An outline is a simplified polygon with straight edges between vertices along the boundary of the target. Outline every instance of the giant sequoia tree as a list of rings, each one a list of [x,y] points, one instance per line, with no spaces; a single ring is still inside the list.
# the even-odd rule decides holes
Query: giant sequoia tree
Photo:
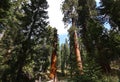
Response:
[[[95,59],[95,60],[100,66],[104,72],[106,72],[110,71],[110,64],[109,59],[107,60],[108,55],[106,54],[105,56],[105,52],[106,53],[104,49],[105,49],[105,45],[104,47],[103,43],[106,43],[102,41],[108,40],[105,32],[105,27],[103,27],[100,23],[95,20],[97,19],[95,19],[97,15],[95,9],[95,4],[94,0],[79,0],[79,7],[83,7],[82,8],[78,10],[79,17],[78,18],[79,22],[78,20],[78,25],[80,26],[79,28],[81,29],[80,32],[82,39],[83,44],[84,44],[87,51],[88,56],[91,58]],[[107,44],[106,46],[108,46]]]
[[[82,74],[83,70],[82,66],[82,62],[80,52],[79,46],[77,33],[76,29],[77,25],[77,16],[78,18],[77,9],[78,1],[76,0],[65,0],[63,3],[62,9],[63,11],[64,16],[63,20],[65,23],[66,24],[70,24],[71,21],[72,25],[72,26],[70,27],[75,29],[71,31],[73,31],[72,35],[74,39],[73,38],[74,41],[74,45],[73,43],[76,57],[77,67],[79,71],[80,74]],[[71,34],[70,35],[71,37]]]
[[[54,80],[56,82],[57,78],[57,53],[58,39],[57,30],[55,28],[53,31],[54,35],[53,33],[53,40],[52,44],[53,48],[52,53],[51,62],[50,75],[49,74],[50,79]]]
[[[120,6],[120,0],[101,0],[100,6],[95,9],[95,0],[64,0],[62,6],[62,10],[64,15],[63,20],[66,25],[71,25],[69,32],[69,45],[67,41],[61,47],[61,55],[58,55],[58,37],[56,29],[48,26],[47,18],[48,20],[47,11],[48,6],[46,0],[0,0],[0,82],[32,82],[38,79],[44,81],[47,77],[47,71],[50,66],[50,72],[49,76],[52,80],[56,81],[57,72],[60,77],[62,71],[62,75],[66,74],[71,76],[76,82],[96,82],[100,79],[101,73],[108,74],[111,72],[111,61],[115,61],[115,66],[116,64],[115,70],[118,69],[116,63],[119,59],[120,62],[120,17],[120,9],[119,4]],[[110,25],[109,29],[104,26],[105,22]],[[61,71],[57,71],[57,67],[61,67]],[[49,65],[51,60],[51,66]],[[82,67],[82,63],[84,64]]]
[[[95,59],[95,60],[99,65],[101,67],[102,71],[106,73],[110,72],[111,69],[110,64],[111,60],[112,60],[118,56],[119,52],[120,51],[116,51],[119,49],[118,44],[119,46],[118,40],[119,42],[119,31],[118,33],[119,23],[117,26],[117,22],[119,22],[119,16],[117,12],[116,14],[118,17],[115,21],[115,12],[119,11],[118,4],[119,1],[112,1],[114,0],[109,1],[105,0],[100,0],[102,1],[100,7],[98,7],[98,11],[95,10],[95,4],[94,0],[79,0],[79,5],[77,6],[81,9],[78,9],[78,23],[80,30],[80,32],[79,32],[81,36],[83,44],[84,44],[87,51],[88,56],[91,58]],[[102,25],[106,23],[109,23],[111,28],[109,29],[111,30],[107,30],[106,27],[105,27]],[[115,42],[115,38],[116,36],[116,40]],[[117,5],[112,5],[115,4]],[[114,22],[117,21],[116,23]]]

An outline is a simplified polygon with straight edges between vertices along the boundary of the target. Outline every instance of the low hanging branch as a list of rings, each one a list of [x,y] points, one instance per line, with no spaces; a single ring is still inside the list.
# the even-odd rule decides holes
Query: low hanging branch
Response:
[[[49,76],[51,80],[54,80],[56,79],[56,75],[57,65],[56,67],[57,59],[57,44],[58,40],[57,42],[58,38],[57,35],[57,31],[58,30],[54,29],[54,35],[53,48],[51,60],[51,62],[50,75]],[[54,81],[54,82],[55,82],[56,81]]]
[[[74,32],[74,45],[76,58],[78,68],[80,72],[80,74],[83,74],[83,69],[81,57],[79,46],[77,34],[76,29]]]

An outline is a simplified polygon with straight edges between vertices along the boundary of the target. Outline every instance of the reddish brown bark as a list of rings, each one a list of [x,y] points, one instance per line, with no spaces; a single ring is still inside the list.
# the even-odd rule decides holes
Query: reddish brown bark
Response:
[[[50,76],[49,75],[50,79],[54,79],[56,74],[56,68],[57,70],[56,65],[56,59],[57,61],[56,51],[53,51],[51,61]]]
[[[50,79],[53,79],[54,81],[55,82],[56,76],[56,72],[57,68],[56,63],[57,65],[57,38],[58,40],[57,35],[57,30],[55,28],[54,33],[54,35],[53,48],[51,60],[51,65],[50,72],[50,76],[49,74]]]
[[[77,32],[76,34],[76,29],[74,32],[74,45],[76,58],[78,68],[80,72],[80,74],[83,74],[83,69],[81,57],[79,46]]]

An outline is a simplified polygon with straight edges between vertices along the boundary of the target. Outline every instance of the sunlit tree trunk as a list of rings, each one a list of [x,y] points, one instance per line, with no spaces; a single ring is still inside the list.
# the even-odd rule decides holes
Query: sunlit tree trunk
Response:
[[[50,78],[53,79],[55,78],[56,72],[56,62],[57,58],[56,55],[56,51],[53,51],[52,54],[51,63],[50,74]]]
[[[80,72],[80,74],[83,74],[83,69],[81,57],[79,45],[77,33],[76,28],[76,21],[75,18],[72,18],[72,27],[74,27],[75,28],[74,31],[74,45],[76,58],[78,69]]]
[[[75,29],[74,34],[74,45],[76,58],[78,68],[80,72],[80,74],[83,74],[83,69],[81,57],[80,50],[79,46],[77,33]]]
[[[50,72],[50,76],[49,74],[50,79],[54,81],[55,82],[56,82],[56,80],[57,76],[56,78],[57,74],[56,76],[57,65],[56,67],[57,61],[57,30],[55,28],[54,33],[54,35],[53,48],[51,60],[51,65]]]

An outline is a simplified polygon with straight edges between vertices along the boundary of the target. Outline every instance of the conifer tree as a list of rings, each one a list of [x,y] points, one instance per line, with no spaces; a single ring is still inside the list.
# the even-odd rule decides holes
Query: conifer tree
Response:
[[[65,74],[65,70],[68,70],[70,60],[69,59],[70,54],[69,45],[67,39],[66,40],[64,44],[61,44],[61,70],[63,77]]]
[[[105,29],[103,34],[101,38],[101,51],[98,53],[105,54],[104,56],[100,56],[99,58],[101,58],[98,60],[102,60],[102,57],[105,61],[101,63],[101,68],[102,66],[103,71],[107,73],[111,71],[110,62],[114,60],[119,60],[120,55],[118,55],[120,52],[118,51],[120,47],[119,48],[120,43],[119,42],[120,38],[119,40],[120,36],[119,31],[120,26],[118,22],[120,21],[119,18],[120,15],[118,14],[120,9],[119,7],[120,1],[118,0],[111,0],[110,1],[102,0],[100,2],[100,7],[99,5],[97,9],[99,13],[98,14],[98,19],[99,21],[102,25],[107,24],[109,25],[109,27],[105,26]],[[106,44],[104,43],[107,42]],[[106,49],[108,50],[103,50]],[[107,59],[107,63],[106,61]],[[100,50],[100,47],[99,48]]]
[[[36,78],[38,75],[38,74],[29,74],[34,71],[34,67],[30,65],[34,65],[36,67],[35,63],[37,62],[34,60],[35,56],[40,55],[40,54],[37,50],[39,47],[37,48],[38,44],[40,46],[44,43],[44,39],[46,35],[47,29],[47,24],[48,24],[46,19],[48,18],[46,8],[47,10],[48,6],[46,0],[38,1],[40,0],[31,0],[28,2],[22,2],[16,1],[14,1],[21,5],[19,5],[14,8],[13,7],[12,13],[14,13],[13,17],[11,17],[13,20],[15,15],[18,20],[19,18],[19,21],[13,21],[13,23],[9,26],[12,31],[9,30],[8,34],[9,33],[14,32],[14,36],[13,34],[9,37],[11,38],[6,38],[8,37],[7,34],[5,39],[3,39],[4,45],[10,45],[10,52],[9,50],[8,50],[9,47],[7,47],[7,50],[9,53],[8,58],[7,56],[4,64],[8,66],[3,73],[3,79],[1,80],[8,82],[6,81],[19,82],[25,82],[29,80],[30,82],[31,78]],[[20,12],[24,15],[21,16],[19,12]],[[22,8],[20,11],[19,8],[20,7]],[[28,67],[31,70],[27,70]],[[33,76],[35,77],[31,77],[31,75],[35,75]],[[15,9],[16,9],[18,10],[17,13]],[[7,42],[7,41],[11,41],[12,42]],[[38,68],[37,71],[38,72],[39,72]],[[7,43],[7,44],[5,43],[6,41]],[[12,45],[12,50],[11,48]],[[4,72],[7,71],[9,72]],[[27,72],[30,71],[32,72]],[[13,26],[15,27],[12,27]]]
[[[77,28],[77,19],[78,15],[77,10],[78,0],[65,0],[63,3],[62,9],[63,11],[64,16],[63,21],[68,24],[71,22],[72,24],[72,28],[74,28],[74,30],[72,31],[74,31],[73,35],[74,39],[74,46],[75,50],[76,60],[78,68],[78,69],[81,75],[83,73],[82,70],[83,72],[82,63],[79,47],[78,41],[77,38],[78,40],[76,28]]]
[[[56,82],[57,78],[57,71],[56,73],[57,69],[57,51],[58,41],[57,30],[55,28],[53,32],[54,32],[54,33],[53,37],[54,35],[53,39],[53,43],[52,41],[53,45],[53,48],[52,53],[51,62],[50,75],[49,74],[50,79],[54,80],[54,82]]]

